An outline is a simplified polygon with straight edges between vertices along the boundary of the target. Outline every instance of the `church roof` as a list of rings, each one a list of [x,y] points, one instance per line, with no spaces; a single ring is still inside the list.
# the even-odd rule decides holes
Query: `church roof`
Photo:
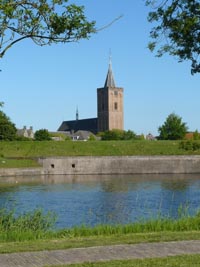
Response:
[[[116,87],[115,85],[114,76],[113,74],[111,62],[110,61],[108,71],[106,79],[104,86],[104,88],[109,87]]]
[[[95,134],[97,133],[97,118],[91,118],[89,119],[76,120],[68,121],[63,121],[58,130],[59,131],[73,131],[75,132],[80,130],[89,131]]]

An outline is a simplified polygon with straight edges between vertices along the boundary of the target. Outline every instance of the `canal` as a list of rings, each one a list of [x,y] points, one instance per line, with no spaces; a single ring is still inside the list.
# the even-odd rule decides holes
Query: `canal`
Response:
[[[78,176],[61,176],[12,177],[0,178],[0,208],[14,209],[17,215],[29,211],[31,211],[37,208],[42,208],[45,212],[50,211],[55,212],[57,216],[56,228],[60,228],[76,226],[83,224],[91,226],[99,224],[125,224],[141,220],[145,220],[162,216],[177,218],[181,213],[186,212],[192,215],[196,213],[200,207],[200,175],[195,174],[185,175],[181,174],[171,175],[149,175],[114,175],[96,176],[92,175]]]

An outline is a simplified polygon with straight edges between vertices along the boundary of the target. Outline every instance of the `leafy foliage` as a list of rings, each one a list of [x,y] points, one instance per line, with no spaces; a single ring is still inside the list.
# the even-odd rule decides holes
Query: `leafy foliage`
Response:
[[[2,140],[11,141],[16,139],[16,134],[17,130],[15,126],[10,120],[10,119],[4,112],[0,110],[0,141]]]
[[[195,130],[195,132],[193,134],[193,139],[196,140],[200,140],[200,135],[198,131],[199,130]]]
[[[164,1],[160,0],[147,0],[146,4],[152,7],[153,11],[149,13],[148,21],[155,24],[150,33],[150,36],[152,40],[149,44],[149,48],[152,52],[157,46],[157,56],[161,57],[164,53],[168,53],[173,56],[177,57],[180,62],[187,60],[191,60],[191,73],[194,74],[200,72],[200,63],[199,59],[200,49],[200,0],[166,0]]]
[[[54,213],[50,212],[46,213],[41,209],[37,209],[33,211],[22,214],[17,216],[14,210],[1,209],[0,212],[0,240],[13,241],[32,240],[41,238],[47,234],[54,226],[55,225],[56,217]]]
[[[175,114],[176,113],[171,113],[167,118],[163,125],[158,128],[159,134],[160,132],[159,139],[164,140],[180,140],[184,138],[187,131],[187,128],[186,123],[182,122],[182,118]]]
[[[89,38],[91,33],[96,32],[95,27],[95,21],[89,22],[84,15],[84,7],[73,4],[67,5],[68,0],[14,0],[0,0],[0,57],[4,56],[8,49],[18,42],[28,38],[38,45],[42,46],[45,45],[50,45],[53,43],[59,43],[76,42],[83,38]]]
[[[36,131],[34,136],[36,141],[43,141],[48,140],[46,141],[51,140],[51,138],[50,134],[47,129],[41,129],[37,131]]]
[[[181,150],[182,149],[188,151],[196,151],[200,149],[200,143],[196,141],[189,140],[187,141],[181,141],[179,146]]]
[[[133,131],[129,130],[127,131],[115,129],[107,131],[106,131],[102,133],[101,132],[101,136],[102,140],[132,140],[137,139],[136,136],[136,135]]]

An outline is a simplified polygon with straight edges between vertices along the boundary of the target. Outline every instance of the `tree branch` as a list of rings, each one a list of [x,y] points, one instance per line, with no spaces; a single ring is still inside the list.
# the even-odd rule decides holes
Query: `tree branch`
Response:
[[[63,42],[61,41],[69,42],[67,43],[71,42],[70,37],[68,38],[64,38],[54,37],[38,35],[30,34],[28,35],[27,35],[17,39],[9,44],[0,54],[0,58],[2,58],[9,48],[10,48],[15,44],[25,39],[31,38],[31,39],[35,38],[42,39],[53,40],[59,42],[57,41]]]
[[[121,15],[119,16],[106,25],[96,30],[98,32],[103,30],[109,27],[113,24],[124,16],[125,15]]]

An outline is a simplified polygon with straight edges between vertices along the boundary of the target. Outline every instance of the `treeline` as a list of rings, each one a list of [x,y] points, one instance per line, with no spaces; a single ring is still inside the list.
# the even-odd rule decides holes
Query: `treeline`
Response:
[[[125,130],[113,129],[114,130],[110,130],[103,132],[102,132],[98,134],[101,138],[101,140],[145,140],[144,135],[140,135],[140,136],[135,134],[134,132],[130,130],[126,131]]]
[[[21,141],[30,141],[33,139],[22,136],[18,136],[17,133],[17,129],[15,125],[5,113],[1,110],[0,111],[0,141],[16,141],[14,140]],[[51,137],[49,132],[45,129],[41,129],[37,131],[36,130],[34,139],[38,141],[47,140],[51,140]],[[0,107],[4,106],[3,105],[2,101],[1,103],[0,101]]]

